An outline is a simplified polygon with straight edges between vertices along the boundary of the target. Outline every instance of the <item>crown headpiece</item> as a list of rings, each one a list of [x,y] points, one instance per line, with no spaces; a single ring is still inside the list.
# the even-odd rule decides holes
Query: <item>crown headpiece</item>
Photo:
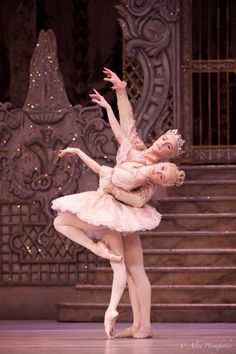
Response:
[[[176,140],[178,147],[177,155],[178,154],[182,154],[185,152],[182,149],[183,144],[184,146],[185,140],[182,139],[180,134],[179,134],[177,129],[171,129],[173,130],[169,130],[165,133],[167,134],[171,134]]]
[[[185,173],[183,170],[179,170],[176,164],[168,162],[166,163],[170,165],[170,175],[169,182],[162,184],[162,185],[167,187],[174,186],[178,186],[178,187],[182,185],[184,181],[185,177]]]
[[[178,177],[176,182],[175,185],[179,187],[183,184],[185,177],[185,172],[182,170],[178,170]]]

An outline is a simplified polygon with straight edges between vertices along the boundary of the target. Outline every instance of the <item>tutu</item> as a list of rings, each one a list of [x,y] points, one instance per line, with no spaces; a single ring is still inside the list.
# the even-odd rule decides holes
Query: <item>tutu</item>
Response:
[[[130,232],[150,230],[158,226],[162,217],[153,207],[146,205],[141,208],[132,207],[116,200],[112,195],[108,194],[102,190],[98,190],[96,191],[89,191],[62,197],[54,200],[52,206],[53,209],[60,213],[68,211],[76,215],[81,220],[90,224],[98,226],[102,226],[121,232]]]

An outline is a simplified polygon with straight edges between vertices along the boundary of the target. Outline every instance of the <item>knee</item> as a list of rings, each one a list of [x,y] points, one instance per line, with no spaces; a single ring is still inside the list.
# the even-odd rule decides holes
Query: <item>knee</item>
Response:
[[[144,266],[133,266],[128,268],[128,271],[130,275],[135,282],[138,282],[140,279],[145,285],[145,287],[151,287],[149,279],[144,268]]]
[[[125,263],[123,258],[120,262],[118,262],[110,261],[110,264],[114,272],[115,271],[123,271],[127,272],[126,269]]]
[[[54,228],[58,231],[60,231],[60,228],[63,224],[63,213],[57,216],[56,217],[53,222]]]
[[[55,229],[58,230],[59,224],[58,216],[54,219],[53,224]]]

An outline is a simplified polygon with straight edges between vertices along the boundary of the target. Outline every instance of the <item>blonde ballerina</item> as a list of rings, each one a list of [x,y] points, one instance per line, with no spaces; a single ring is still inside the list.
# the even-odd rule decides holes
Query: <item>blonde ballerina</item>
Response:
[[[117,159],[118,163],[117,168],[102,167],[80,150],[75,148],[68,148],[62,151],[60,157],[78,155],[95,172],[100,174],[100,186],[98,190],[86,192],[60,198],[53,202],[53,208],[59,211],[60,215],[55,220],[54,224],[57,230],[74,241],[86,247],[95,253],[110,260],[114,273],[112,291],[110,303],[105,315],[105,329],[108,337],[111,337],[117,313],[116,309],[125,286],[126,280],[126,269],[123,258],[123,248],[121,231],[128,235],[132,232],[154,228],[160,223],[160,214],[153,208],[144,204],[150,199],[156,188],[156,183],[169,185],[182,183],[184,176],[173,164],[160,164],[156,166],[150,166],[150,159],[151,151],[146,155],[140,155],[140,151],[134,149],[130,141],[139,141],[132,130],[133,138],[129,140],[119,128],[119,122],[115,122],[113,112],[105,100],[106,108],[113,119],[111,123],[113,130],[116,125],[115,134],[121,144]],[[92,232],[103,238],[104,242],[96,244],[89,236]],[[94,100],[101,100],[101,96],[95,91]],[[98,253],[97,244],[101,245]],[[115,198],[107,192],[114,193]],[[124,202],[120,204],[117,198]],[[129,161],[132,156],[134,162]],[[130,221],[127,225],[127,216]],[[129,182],[132,177],[132,183]],[[117,183],[118,187],[113,183]]]

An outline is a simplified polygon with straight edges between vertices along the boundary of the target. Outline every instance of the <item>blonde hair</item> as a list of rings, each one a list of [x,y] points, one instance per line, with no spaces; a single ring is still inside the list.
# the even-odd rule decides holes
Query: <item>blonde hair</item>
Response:
[[[173,186],[180,186],[183,184],[185,177],[185,173],[183,170],[179,170],[177,166],[173,163],[168,163],[168,165],[170,168],[170,173],[168,176],[168,182],[167,182],[161,185],[166,187]]]

